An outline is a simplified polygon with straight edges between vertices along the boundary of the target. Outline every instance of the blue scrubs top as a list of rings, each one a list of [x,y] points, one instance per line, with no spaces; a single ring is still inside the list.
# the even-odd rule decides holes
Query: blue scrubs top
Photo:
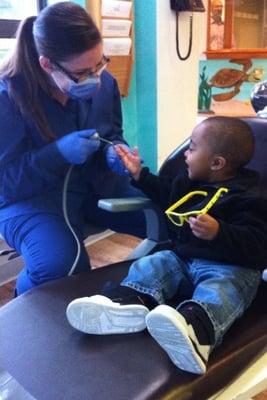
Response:
[[[6,84],[0,80],[0,217],[1,221],[17,216],[37,212],[50,212],[62,214],[62,191],[64,179],[70,165],[62,156],[54,142],[47,144],[32,121],[28,121],[18,110],[8,96]],[[75,100],[69,99],[65,106],[43,92],[39,95],[39,100],[45,111],[46,117],[57,139],[74,131],[87,129],[95,129],[103,137],[116,143],[125,143],[122,136],[122,120],[120,96],[116,80],[105,70],[101,76],[101,84],[99,90],[88,100]],[[105,146],[101,145],[99,150],[90,161],[74,167],[68,187],[68,203],[71,208],[77,209],[82,205],[83,197],[91,191],[100,192],[109,192],[109,184],[111,194],[114,184],[110,181],[106,182],[104,178],[109,176],[104,154]],[[121,178],[116,176],[115,180]]]

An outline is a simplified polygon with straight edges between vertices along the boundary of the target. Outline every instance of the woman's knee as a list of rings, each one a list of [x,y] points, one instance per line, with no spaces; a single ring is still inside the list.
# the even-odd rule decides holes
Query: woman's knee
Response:
[[[84,247],[82,238],[74,237],[72,233],[64,226],[56,226],[54,230],[46,231],[41,227],[30,232],[25,236],[21,242],[20,250],[25,262],[25,266],[29,279],[36,285],[46,282],[50,280],[60,278],[66,276],[73,268],[75,263],[77,269],[82,269],[89,268],[89,259]]]
[[[82,249],[79,255],[74,249],[65,248],[65,251],[60,253],[55,249],[51,249],[42,259],[38,258],[38,262],[27,254],[24,258],[25,262],[25,266],[19,275],[17,281],[17,293],[20,294],[34,287],[53,280],[67,276],[72,271],[74,273],[79,270],[90,270],[90,265],[87,253]]]
[[[45,252],[43,248],[33,253],[28,250],[21,253],[24,257],[27,269],[33,281],[45,281],[62,277],[67,275],[74,267],[74,262],[77,268],[81,267],[81,264],[87,264],[89,267],[89,261],[88,256],[86,257],[84,248],[82,242],[78,249],[77,243],[66,243],[66,245],[60,242],[60,246],[56,244]]]

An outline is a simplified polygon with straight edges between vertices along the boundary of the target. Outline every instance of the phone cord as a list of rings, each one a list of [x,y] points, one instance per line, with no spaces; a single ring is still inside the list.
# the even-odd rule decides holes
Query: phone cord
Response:
[[[191,53],[192,47],[193,28],[193,12],[190,16],[190,24],[189,41],[189,45],[187,54],[184,56],[181,55],[179,47],[179,26],[178,22],[179,18],[179,12],[176,12],[176,48],[177,54],[180,60],[184,61],[184,60],[188,59]]]

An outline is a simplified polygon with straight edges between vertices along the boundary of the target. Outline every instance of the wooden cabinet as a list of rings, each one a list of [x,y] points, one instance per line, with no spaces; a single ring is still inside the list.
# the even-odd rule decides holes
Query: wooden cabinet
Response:
[[[117,80],[121,96],[127,96],[130,84],[132,68],[134,60],[134,26],[133,1],[119,0],[88,0],[86,7],[88,11],[95,21],[102,34],[104,47],[104,54],[109,57],[111,61],[107,69]]]

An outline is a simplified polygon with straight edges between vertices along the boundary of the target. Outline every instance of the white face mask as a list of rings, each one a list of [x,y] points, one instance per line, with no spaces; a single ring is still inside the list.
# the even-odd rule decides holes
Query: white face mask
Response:
[[[90,76],[80,82],[76,83],[69,78],[61,71],[54,70],[51,75],[55,83],[60,90],[69,97],[77,100],[80,99],[87,99],[91,97],[99,88],[101,81],[100,76]]]

